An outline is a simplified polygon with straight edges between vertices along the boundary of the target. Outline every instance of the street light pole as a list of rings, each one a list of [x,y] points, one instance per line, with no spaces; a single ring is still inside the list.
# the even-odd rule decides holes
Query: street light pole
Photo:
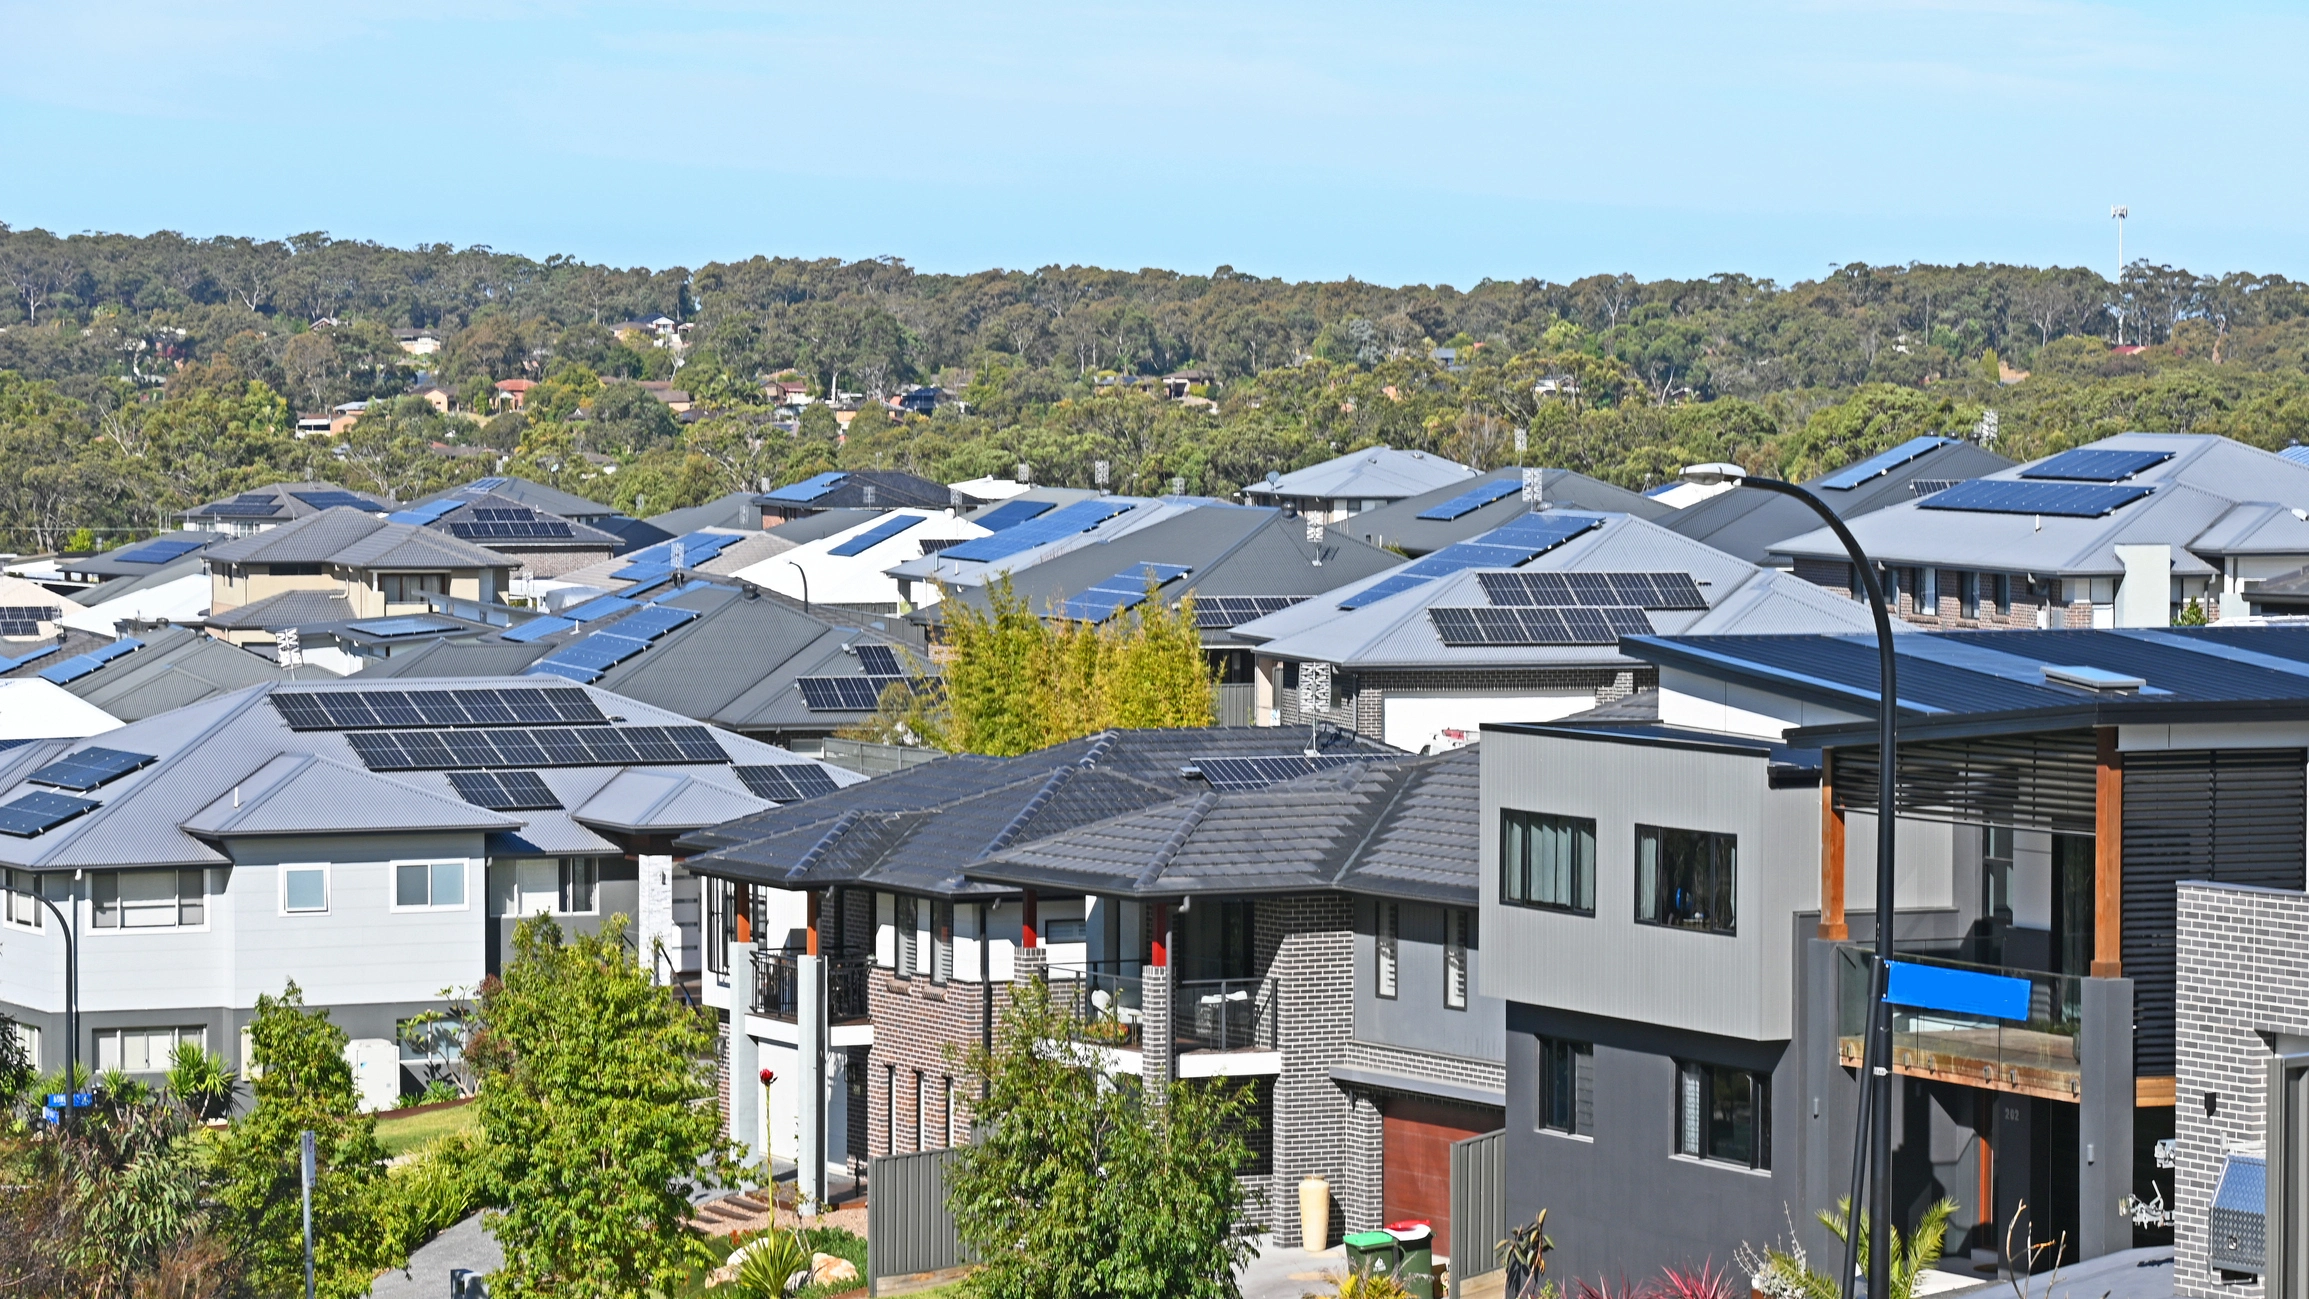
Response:
[[[2117,253],[2116,276],[2113,283],[2117,288],[2121,299],[2122,276],[2124,271],[2123,242],[2124,222],[2129,216],[2129,205],[2111,206],[2110,215],[2117,225]],[[2124,347],[2123,328],[2124,314],[2121,305],[2115,311],[2118,328],[2117,346]]]
[[[66,949],[66,1000],[67,1058],[66,1063],[64,1121],[72,1120],[78,1089],[77,1068],[78,1018],[77,993],[77,947],[72,925],[42,889],[33,894],[56,918]]]
[[[1869,1029],[1862,1066],[1862,1132],[1856,1132],[1854,1190],[1859,1191],[1864,1167],[1867,1173],[1868,1296],[1872,1299],[1888,1299],[1890,1294],[1891,1142],[1890,1013],[1883,999],[1883,980],[1893,954],[1897,680],[1891,616],[1876,569],[1844,522],[1815,494],[1789,482],[1752,476],[1733,464],[1708,464],[1686,469],[1684,480],[1707,485],[1728,482],[1793,498],[1817,514],[1842,544],[1862,582],[1875,626],[1879,660],[1877,857],[1875,963],[1871,985]],[[1861,1207],[1856,1196],[1847,1213],[1845,1264],[1840,1277],[1844,1299],[1851,1299]]]
[[[806,569],[796,561],[784,561],[790,566],[795,567],[801,579],[804,609],[805,614],[810,613],[810,604],[809,587]]]

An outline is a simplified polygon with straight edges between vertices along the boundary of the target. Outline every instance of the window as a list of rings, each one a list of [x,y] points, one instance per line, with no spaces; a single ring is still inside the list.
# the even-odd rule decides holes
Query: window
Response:
[[[1537,1038],[1539,1066],[1536,1093],[1539,1128],[1572,1134],[1593,1132],[1593,1050],[1590,1044],[1549,1037]]]
[[[1637,922],[1727,934],[1735,933],[1736,840],[1733,835],[1691,830],[1637,826]]]
[[[1677,1154],[1759,1169],[1769,1169],[1769,1076],[1717,1065],[1682,1062],[1678,1064]]]
[[[2011,888],[2014,863],[2014,832],[2010,827],[1986,826],[1981,828],[1982,871],[1980,905],[1981,916],[1991,921],[2001,920],[2009,924],[2012,918]]]
[[[1596,860],[1595,842],[1596,824],[1592,819],[1565,817],[1511,810],[1502,812],[1502,901],[1511,904],[1593,914]]]
[[[45,909],[36,893],[41,883],[35,873],[10,869],[0,879],[5,884],[5,917],[8,923],[36,929],[42,928]]]
[[[1979,573],[1965,572],[1958,575],[1960,610],[1960,616],[1969,619],[1979,618],[1980,604]]]
[[[1939,586],[1940,571],[1935,568],[1926,568],[1921,571],[1921,582],[1917,602],[1918,610],[1928,616],[1938,616]]]
[[[466,905],[467,864],[463,861],[405,862],[395,864],[395,909],[462,908]]]
[[[1992,594],[1994,611],[2000,615],[2009,615],[2011,611],[2012,597],[2012,580],[2009,574],[1995,574],[1992,579]]]
[[[953,905],[949,900],[939,899],[931,901],[932,960],[929,973],[934,986],[943,986],[951,980],[953,967],[954,941]]]
[[[106,1029],[95,1032],[97,1071],[119,1070],[134,1073],[167,1071],[177,1046],[186,1043],[205,1048],[205,1029],[200,1026]]]
[[[1063,944],[1084,943],[1087,938],[1087,922],[1083,919],[1053,919],[1046,921],[1043,937],[1051,944]]]
[[[447,573],[388,573],[378,575],[379,586],[387,603],[423,603],[427,594],[445,594],[447,589]]]
[[[204,871],[197,869],[102,872],[91,875],[92,924],[95,928],[135,929],[198,926],[205,923]]]
[[[328,868],[324,865],[282,866],[282,907],[285,912],[325,912],[328,908]]]
[[[1205,898],[1184,900],[1172,919],[1176,949],[1171,957],[1175,968],[1174,977],[1192,981],[1249,979],[1256,973],[1255,931],[1253,903],[1242,900],[1221,901]]]
[[[731,904],[730,894],[733,887],[729,880],[707,877],[702,880],[701,901],[704,910],[703,923],[705,968],[712,973],[726,975],[729,971],[728,949],[734,938],[734,909]]]
[[[37,1068],[43,1059],[41,1052],[42,1041],[41,1030],[39,1026],[18,1022],[15,1026],[16,1034],[25,1054],[25,1058]]]
[[[564,858],[558,863],[557,911],[571,914],[590,914],[596,910],[596,891],[599,869],[598,860],[593,858]]]
[[[918,950],[921,944],[917,926],[919,899],[909,895],[898,895],[895,900],[895,924],[897,944],[896,971],[898,977],[910,979],[917,973]]]
[[[1399,971],[1398,940],[1400,917],[1399,903],[1382,901],[1376,904],[1375,929],[1375,994],[1382,999],[1394,999],[1398,994]]]
[[[1445,929],[1444,964],[1444,1003],[1446,1008],[1464,1010],[1468,1002],[1468,954],[1473,927],[1473,912],[1464,909],[1448,908],[1444,911]]]
[[[876,923],[874,964],[885,969],[893,968],[897,963],[898,948],[895,900],[891,894],[878,892],[874,895]]]
[[[270,575],[277,577],[290,576],[324,576],[326,571],[324,564],[319,562],[295,562],[291,563],[274,563],[269,566]]]

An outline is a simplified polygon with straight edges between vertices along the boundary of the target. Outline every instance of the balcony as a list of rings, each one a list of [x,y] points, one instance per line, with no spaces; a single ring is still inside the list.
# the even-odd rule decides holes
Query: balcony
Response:
[[[1073,965],[1052,965],[1047,973],[1053,1004],[1066,1010],[1074,1025],[1073,1040],[1102,1047],[1137,1050],[1142,1046],[1142,979],[1121,973],[1122,962],[1091,962]]]
[[[1174,1050],[1178,1053],[1202,1052],[1276,1051],[1277,982],[1271,978],[1180,982],[1175,988],[1172,1002]]]
[[[799,953],[777,950],[762,950],[754,952],[750,1013],[794,1023],[797,1015]],[[861,1023],[869,1018],[868,983],[870,962],[864,959],[827,959],[825,963],[829,1024]]]
[[[1896,1006],[1892,1008],[1893,1071],[1899,1074],[2054,1100],[2076,1101],[2080,1094],[2081,978],[2053,973],[1972,963],[1902,952],[1899,961],[2028,980],[2030,987],[2027,1020],[2015,1021]],[[1846,1067],[1861,1068],[1873,955],[1867,948],[1854,945],[1838,948],[1838,1061]]]

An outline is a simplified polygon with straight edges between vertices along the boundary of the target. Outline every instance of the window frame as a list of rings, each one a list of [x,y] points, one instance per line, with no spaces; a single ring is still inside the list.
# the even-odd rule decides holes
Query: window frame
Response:
[[[88,873],[89,931],[109,936],[133,933],[169,932],[203,932],[209,928],[209,883],[207,869],[198,867],[96,870]],[[121,904],[119,888],[121,875],[173,875],[175,879],[174,919],[169,924],[126,925],[127,912]],[[110,888],[110,919],[106,919],[104,889]],[[197,910],[198,918],[187,920],[187,914]],[[188,884],[194,890],[188,895]]]
[[[1588,1125],[1581,1122],[1583,1103],[1592,1108],[1593,1044],[1545,1035],[1534,1035],[1537,1062],[1534,1086],[1534,1127],[1538,1131],[1593,1140],[1591,1113]],[[1562,1123],[1552,1121],[1560,1115]]]
[[[445,912],[470,910],[472,896],[471,859],[417,858],[392,860],[388,864],[392,874],[392,889],[389,909],[392,913]],[[400,873],[405,869],[419,866],[426,867],[426,903],[410,904],[402,902]],[[436,870],[447,865],[459,868],[461,901],[452,905],[431,900],[438,895]]]
[[[928,973],[932,987],[942,987],[949,984],[953,977],[955,940],[954,905],[950,898],[933,898],[930,903],[931,960]]]
[[[1725,1167],[1765,1173],[1771,1170],[1771,1074],[1734,1066],[1676,1058],[1674,1153],[1678,1157]],[[1720,1082],[1735,1078],[1746,1083],[1749,1155],[1745,1161],[1718,1153],[1714,1102]],[[1692,1108],[1695,1098],[1700,1106],[1697,1113]]]
[[[1595,913],[1597,870],[1597,821],[1593,818],[1502,807],[1500,827],[1500,898],[1503,905],[1592,917]],[[1568,885],[1572,900],[1566,902],[1537,900],[1534,896],[1540,868],[1538,854],[1532,850],[1544,828],[1573,840]]]
[[[279,914],[283,916],[325,915],[330,912],[333,893],[332,864],[325,862],[283,862],[278,867],[278,899]],[[289,903],[289,881],[292,873],[318,872],[322,883],[322,904],[318,907],[291,907]]]
[[[601,859],[593,856],[556,857],[555,915],[592,916],[600,914]],[[582,882],[587,906],[581,909],[569,905],[575,888],[579,887],[579,874],[585,877]]]
[[[1980,573],[1967,570],[1958,573],[1959,618],[1977,620],[1980,615]]]
[[[1400,992],[1400,903],[1383,899],[1376,902],[1374,924],[1374,997],[1383,1000],[1397,1000]]]
[[[1443,911],[1444,932],[1442,993],[1444,1007],[1449,1010],[1466,1011],[1471,999],[1471,977],[1468,954],[1474,943],[1476,922],[1473,912],[1468,908],[1446,907]]]
[[[920,907],[923,900],[912,894],[899,893],[893,895],[894,974],[896,978],[909,981],[916,977],[920,957],[918,936],[921,932]]]
[[[131,1074],[165,1074],[171,1066],[175,1050],[185,1042],[192,1041],[206,1051],[206,1025],[165,1025],[111,1026],[94,1030],[92,1035],[90,1065],[92,1072],[101,1072],[115,1069]],[[125,1066],[121,1043],[126,1034],[149,1035],[166,1031],[171,1037],[168,1053],[170,1060],[159,1065],[132,1069]],[[104,1044],[110,1039],[114,1064],[104,1065]]]
[[[386,604],[407,604],[424,603],[424,596],[428,594],[447,596],[451,574],[442,571],[379,572],[377,589]],[[417,584],[416,599],[410,599],[410,584],[413,580]],[[439,581],[438,590],[430,586],[433,581]]]
[[[1738,833],[1642,824],[1635,825],[1634,880],[1634,917],[1637,925],[1729,937],[1737,937],[1738,883]],[[1660,889],[1657,880],[1665,843],[1655,847],[1648,867],[1645,851],[1647,833],[1655,837],[1670,834],[1702,837],[1711,843],[1710,883],[1722,885],[1722,896],[1728,900],[1729,922],[1721,925],[1710,922],[1695,925],[1647,915],[1645,903],[1648,882],[1653,900],[1652,912],[1657,912]],[[1729,848],[1728,856],[1718,850],[1725,846]]]
[[[35,932],[42,931],[47,908],[42,904],[41,875],[33,871],[8,868],[0,873],[0,889],[6,892],[5,904],[0,910],[7,925]],[[20,911],[30,919],[18,919]]]

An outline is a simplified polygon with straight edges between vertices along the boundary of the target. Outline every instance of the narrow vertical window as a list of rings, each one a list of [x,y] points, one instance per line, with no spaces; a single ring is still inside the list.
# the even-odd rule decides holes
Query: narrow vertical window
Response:
[[[1678,1069],[1677,1153],[1698,1158],[1702,1152],[1703,1104],[1704,1069],[1699,1065],[1683,1064]]]
[[[2010,615],[2012,600],[2012,580],[2009,574],[1995,574],[1992,580],[1992,592],[1994,612],[1999,615]]]
[[[728,896],[731,885],[727,880],[707,876],[702,882],[701,897],[704,913],[702,926],[705,945],[705,962],[707,970],[716,974],[728,974],[728,946],[731,941],[731,909]]]
[[[1376,904],[1375,949],[1375,993],[1381,999],[1395,999],[1398,994],[1398,944],[1399,904],[1389,901],[1381,901]]]
[[[99,872],[91,875],[92,925],[97,928],[120,928],[119,879],[117,872]]]
[[[942,986],[951,980],[953,969],[954,941],[954,910],[951,900],[939,899],[931,902],[932,926],[932,958],[930,974],[933,985]]]
[[[1979,574],[1970,571],[1959,574],[1960,616],[1967,619],[1977,619],[1980,612]]]
[[[917,973],[916,966],[917,933],[916,918],[918,899],[910,895],[899,895],[895,898],[894,921],[896,944],[896,973],[899,978],[911,979]]]
[[[564,858],[559,862],[558,877],[558,910],[565,913],[586,914],[595,911],[595,892],[598,876],[598,862],[592,858]]]
[[[1447,1008],[1465,1010],[1468,1002],[1468,950],[1473,914],[1465,909],[1449,908],[1445,912],[1444,983],[1444,1001]]]
[[[897,924],[894,896],[888,893],[876,892],[874,896],[875,931],[874,944],[874,962],[879,968],[890,969],[897,964],[899,942],[897,936]]]
[[[177,871],[177,923],[181,926],[197,926],[205,923],[205,870],[196,868]]]

